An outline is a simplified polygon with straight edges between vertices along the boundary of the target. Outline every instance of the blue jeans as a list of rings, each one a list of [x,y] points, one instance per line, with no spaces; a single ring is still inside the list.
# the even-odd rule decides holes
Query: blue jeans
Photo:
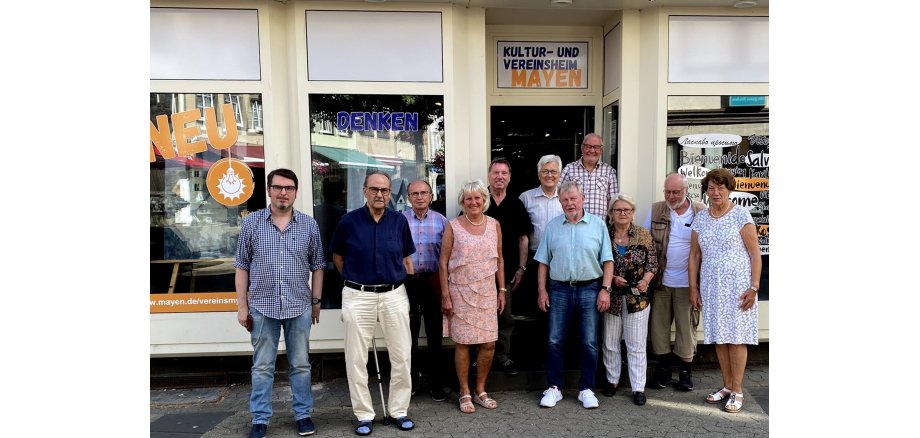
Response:
[[[268,424],[272,414],[271,396],[280,332],[284,329],[287,358],[290,366],[289,377],[292,394],[292,406],[296,420],[310,417],[313,406],[313,397],[311,383],[311,366],[309,360],[309,340],[312,321],[312,313],[310,308],[298,317],[278,320],[265,316],[250,306],[250,313],[253,319],[253,328],[251,334],[251,341],[254,351],[251,373],[252,387],[250,402],[250,410],[253,415],[252,424]]]
[[[598,356],[597,330],[600,314],[595,306],[600,287],[600,280],[586,285],[574,287],[562,282],[551,281],[549,293],[549,335],[547,355],[547,376],[549,385],[561,388],[563,383],[562,370],[564,346],[568,325],[573,316],[577,316],[577,321],[580,328],[581,348],[581,374],[579,382],[579,391],[593,388],[596,375]]]

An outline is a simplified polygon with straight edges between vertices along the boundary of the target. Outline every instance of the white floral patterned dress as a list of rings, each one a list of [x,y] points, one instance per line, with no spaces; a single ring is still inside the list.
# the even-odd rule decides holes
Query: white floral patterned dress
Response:
[[[739,297],[751,286],[751,261],[740,233],[741,228],[748,223],[753,224],[752,216],[745,208],[733,206],[730,212],[719,218],[712,218],[708,209],[701,212],[693,223],[692,228],[697,234],[702,257],[699,282],[702,305],[702,321],[705,344],[758,344],[758,303],[746,311],[741,311]]]

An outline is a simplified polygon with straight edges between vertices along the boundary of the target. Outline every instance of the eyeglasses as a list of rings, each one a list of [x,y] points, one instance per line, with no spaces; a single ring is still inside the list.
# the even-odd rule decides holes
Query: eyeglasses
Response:
[[[282,192],[293,193],[297,191],[297,187],[293,186],[270,185],[269,187],[275,192]]]
[[[603,145],[596,145],[584,143],[583,142],[582,146],[589,149],[602,149]]]
[[[683,194],[683,189],[679,190],[664,190],[665,195],[668,196],[679,196]]]
[[[417,191],[415,192],[410,192],[409,195],[411,197],[422,197],[431,193],[427,191]]]
[[[634,210],[632,209],[614,209],[613,211],[618,214],[623,215],[625,215],[630,213]]]
[[[556,170],[544,169],[539,172],[543,175],[558,175],[559,173],[560,172]]]
[[[378,194],[387,195],[392,191],[388,188],[366,187],[364,188],[373,194]]]

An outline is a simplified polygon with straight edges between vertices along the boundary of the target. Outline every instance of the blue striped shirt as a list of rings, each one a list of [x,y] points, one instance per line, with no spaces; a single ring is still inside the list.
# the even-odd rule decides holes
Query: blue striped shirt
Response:
[[[448,221],[445,216],[429,208],[422,219],[418,219],[413,209],[409,208],[402,213],[408,221],[411,234],[416,246],[416,251],[411,257],[415,273],[428,273],[438,271],[442,237]]]
[[[286,319],[299,316],[311,308],[310,276],[312,271],[325,269],[325,260],[318,225],[313,218],[295,209],[292,219],[284,230],[280,231],[272,222],[269,207],[252,213],[244,219],[241,227],[234,266],[249,272],[248,304],[264,315],[276,319]]]

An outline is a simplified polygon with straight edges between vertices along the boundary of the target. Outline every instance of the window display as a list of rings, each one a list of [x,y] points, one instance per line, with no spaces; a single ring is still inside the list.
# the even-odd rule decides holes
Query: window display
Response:
[[[254,127],[253,118],[258,117],[261,126],[261,114],[252,114],[252,108],[260,108],[261,96],[257,94],[173,94],[151,93],[150,229],[151,251],[151,269],[150,274],[151,312],[236,310],[233,259],[235,254],[240,222],[249,212],[265,207],[265,182],[263,136],[261,129],[236,129],[237,125]],[[201,151],[183,156],[180,151],[189,149]],[[187,142],[187,146],[173,144],[171,133],[176,143]]]

